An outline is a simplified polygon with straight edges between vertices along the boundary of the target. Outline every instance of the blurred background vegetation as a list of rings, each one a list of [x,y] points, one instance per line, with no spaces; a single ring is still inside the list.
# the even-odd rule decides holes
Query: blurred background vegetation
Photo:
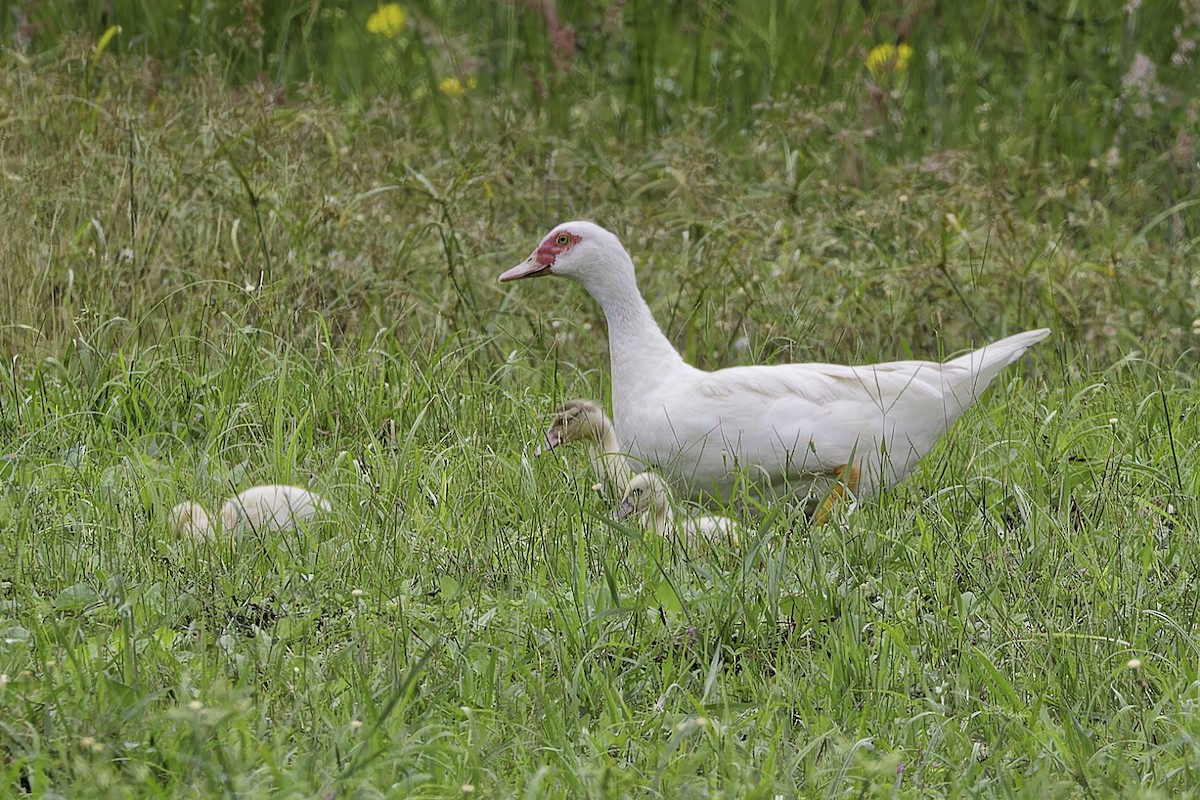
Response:
[[[1195,281],[1200,0],[1116,4],[1068,0],[860,3],[765,0],[524,0],[394,3],[257,0],[155,4],[139,0],[17,0],[0,17],[6,103],[8,228],[42,214],[70,240],[39,255],[10,243],[7,261],[45,274],[32,295],[10,301],[10,316],[47,334],[56,326],[21,312],[81,291],[80,250],[102,292],[86,304],[96,315],[163,302],[188,281],[216,278],[237,286],[278,287],[284,315],[314,308],[337,334],[371,332],[406,307],[418,332],[475,330],[491,335],[500,321],[494,275],[562,217],[590,216],[620,231],[641,265],[688,248],[683,279],[644,287],[692,357],[725,359],[743,333],[781,357],[864,356],[931,333],[978,341],[1018,325],[1049,324],[1108,356],[1155,337],[1174,355],[1190,347],[1198,290]],[[811,329],[854,331],[794,353],[794,338]],[[562,313],[588,317],[590,305],[576,302]]]
[[[160,64],[165,79],[180,80],[208,59],[231,84],[266,81],[285,91],[314,81],[352,108],[375,96],[435,108],[468,93],[474,102],[540,112],[561,134],[602,125],[652,138],[693,117],[704,118],[712,135],[741,131],[784,104],[837,105],[825,120],[836,132],[848,127],[876,137],[881,153],[907,157],[940,147],[979,146],[996,157],[1065,158],[1082,170],[1095,160],[1107,167],[1161,169],[1164,154],[1192,170],[1184,153],[1196,131],[1196,37],[1200,35],[1200,6],[1193,0],[1115,3],[1035,0],[1015,4],[983,0],[957,3],[917,0],[895,3],[763,0],[609,0],[388,3],[306,0],[252,0],[155,4],[139,0],[15,0],[0,19],[0,34],[15,51],[53,59],[72,35],[103,42],[107,54]],[[572,112],[579,102],[605,100],[585,116]],[[888,59],[880,47],[900,48],[903,59]]]

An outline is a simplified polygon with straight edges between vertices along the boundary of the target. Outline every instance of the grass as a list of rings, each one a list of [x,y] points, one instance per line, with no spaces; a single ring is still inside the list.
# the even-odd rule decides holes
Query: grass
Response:
[[[286,82],[299,55],[277,42],[252,70],[211,31],[170,57],[165,16],[133,42],[54,30],[39,45],[0,57],[0,222],[0,622],[0,783],[12,794],[80,796],[415,797],[1169,796],[1193,790],[1198,760],[1197,520],[1200,494],[1195,341],[1195,148],[1186,142],[1190,68],[1151,48],[1174,94],[1145,119],[1115,107],[1133,53],[1167,40],[1184,11],[1068,23],[991,7],[913,14],[915,61],[904,85],[875,96],[860,53],[901,23],[818,4],[801,40],[825,42],[827,57],[808,60],[784,33],[802,24],[730,3],[733,20],[640,4],[623,21],[644,60],[622,58],[629,40],[586,33],[582,3],[578,65],[558,75],[541,24],[525,5],[503,6],[472,28],[457,5],[410,10],[414,31],[464,30],[457,47],[491,54],[474,94],[444,95],[433,63],[392,86],[355,85],[319,54],[368,76],[374,56],[327,44],[362,24],[297,36],[323,84]],[[745,552],[693,556],[610,522],[579,451],[531,456],[549,412],[564,397],[608,395],[603,319],[580,290],[565,282],[496,283],[556,221],[587,215],[618,231],[636,259],[642,288],[669,337],[697,365],[935,357],[1040,324],[1056,333],[1005,375],[904,485],[817,529],[777,508],[746,518]],[[267,481],[305,484],[333,499],[336,513],[303,530],[194,544],[166,526],[170,506],[194,497],[210,507],[236,490]],[[709,59],[719,33],[730,70],[680,72],[683,54]],[[676,34],[699,19],[694,49]]]

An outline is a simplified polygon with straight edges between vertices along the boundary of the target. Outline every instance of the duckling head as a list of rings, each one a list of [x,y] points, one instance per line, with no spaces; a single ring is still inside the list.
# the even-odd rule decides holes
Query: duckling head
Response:
[[[585,441],[599,442],[603,436],[605,420],[603,410],[595,401],[578,399],[568,401],[556,408],[551,419],[551,425],[544,434],[544,444],[538,449],[536,456],[564,444]]]
[[[618,521],[634,515],[639,515],[644,519],[651,516],[656,517],[662,516],[668,507],[668,490],[663,480],[658,474],[651,472],[642,472],[632,477],[614,517]]]
[[[211,538],[214,534],[214,530],[207,513],[204,508],[195,502],[186,501],[175,505],[169,516],[169,523],[179,532],[197,539]]]

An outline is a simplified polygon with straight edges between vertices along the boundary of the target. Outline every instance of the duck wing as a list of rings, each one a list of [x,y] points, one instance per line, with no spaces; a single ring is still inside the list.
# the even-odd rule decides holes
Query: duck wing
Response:
[[[1042,329],[1010,337],[946,362],[909,360],[854,367],[826,364],[733,367],[709,373],[699,371],[648,396],[635,422],[638,453],[689,489],[713,485],[728,489],[738,468],[747,468],[773,485],[832,476],[843,466],[854,462],[863,467],[864,490],[892,484],[907,474],[1005,366],[1050,332]]]

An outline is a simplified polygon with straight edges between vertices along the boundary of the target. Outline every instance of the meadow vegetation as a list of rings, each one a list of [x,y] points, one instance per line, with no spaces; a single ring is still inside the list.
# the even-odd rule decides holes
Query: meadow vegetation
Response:
[[[307,3],[264,0],[158,9],[136,0],[28,0],[0,23],[0,744],[0,793],[79,797],[423,797],[1166,796],[1193,790],[1200,771],[1198,302],[1197,3],[1154,4],[996,3],[684,2]],[[1051,326],[1055,334],[1004,375],[907,483],[817,528],[777,507],[741,514],[743,551],[692,555],[612,521],[580,451],[532,456],[550,412],[563,398],[608,398],[604,321],[584,292],[564,281],[496,283],[557,222],[584,216],[617,231],[635,258],[642,289],[669,338],[698,366],[943,356],[1025,328]],[[301,530],[196,543],[165,524],[176,501],[214,502],[254,483],[306,484],[332,500],[335,513]]]

